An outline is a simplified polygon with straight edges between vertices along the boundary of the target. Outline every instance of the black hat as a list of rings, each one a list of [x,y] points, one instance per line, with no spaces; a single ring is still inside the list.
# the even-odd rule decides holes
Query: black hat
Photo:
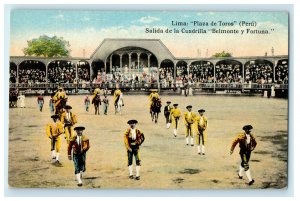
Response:
[[[52,115],[51,118],[56,119],[60,118],[59,117],[59,115],[55,114],[56,115]]]
[[[85,130],[85,127],[81,126],[76,127],[74,128],[75,132],[77,130]]]
[[[198,112],[200,113],[201,112],[205,112],[205,110],[203,109],[199,109]]]
[[[189,108],[193,108],[191,107],[193,106],[189,105],[185,107],[188,109]]]
[[[173,104],[173,106],[178,106],[178,104]]]
[[[167,101],[166,103],[171,103],[171,101]]]
[[[73,108],[69,105],[67,105],[63,108],[67,109],[71,109]]]
[[[137,124],[139,122],[136,120],[130,120],[126,123],[129,124]]]
[[[244,125],[242,129],[245,130],[249,130],[253,129],[252,125],[245,125],[245,127]]]

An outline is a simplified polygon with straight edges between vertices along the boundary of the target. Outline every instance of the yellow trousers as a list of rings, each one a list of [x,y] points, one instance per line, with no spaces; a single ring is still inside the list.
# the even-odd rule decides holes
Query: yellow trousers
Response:
[[[196,144],[199,145],[200,145],[201,142],[202,145],[206,145],[207,137],[206,131],[199,131],[201,132],[197,134],[196,137]]]
[[[192,124],[187,124],[185,127],[185,137],[191,136],[193,139],[194,135],[194,125]]]
[[[57,137],[53,137],[51,140],[51,151],[55,150],[58,154],[60,152],[61,144],[61,137],[59,136]]]
[[[72,126],[66,126],[65,129],[65,135],[67,142],[68,145],[70,141],[70,139],[71,137],[75,135],[74,132],[74,131]]]
[[[176,117],[172,116],[172,126],[176,129],[178,129],[179,125],[179,117]]]

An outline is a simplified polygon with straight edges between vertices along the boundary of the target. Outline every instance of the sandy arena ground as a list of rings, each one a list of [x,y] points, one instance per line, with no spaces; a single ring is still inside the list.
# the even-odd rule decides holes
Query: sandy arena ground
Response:
[[[284,99],[271,99],[256,97],[208,96],[185,97],[181,96],[161,96],[164,104],[167,100],[178,103],[181,111],[185,111],[186,105],[192,104],[194,112],[201,108],[207,109],[205,115],[208,119],[208,139],[205,156],[198,155],[196,146],[192,147],[185,145],[183,121],[180,121],[179,136],[174,138],[172,129],[166,129],[165,118],[161,112],[157,125],[151,122],[148,106],[148,96],[134,96],[124,95],[125,105],[122,115],[114,115],[114,108],[110,105],[109,114],[105,117],[101,106],[101,115],[95,117],[93,105],[88,113],[84,111],[83,96],[69,96],[69,104],[73,106],[73,111],[78,117],[78,124],[86,127],[85,133],[90,139],[91,147],[87,154],[87,169],[83,179],[84,188],[115,188],[160,189],[220,189],[253,188],[283,188],[287,186],[287,145],[288,101]],[[13,108],[9,110],[9,186],[14,187],[78,188],[75,179],[73,161],[68,161],[66,142],[62,137],[61,160],[62,166],[58,167],[52,164],[50,148],[50,140],[46,137],[45,128],[47,123],[52,121],[48,105],[49,97],[45,97],[43,112],[39,112],[36,97],[27,97],[26,102],[26,108]],[[243,180],[238,179],[237,173],[240,162],[239,147],[230,156],[229,151],[232,140],[245,124],[252,124],[254,128],[253,132],[256,136],[258,144],[251,157],[250,166],[255,183],[249,187],[245,175]],[[127,159],[123,139],[123,132],[128,126],[126,121],[133,118],[139,121],[138,128],[144,132],[146,139],[140,150],[142,162],[140,181],[128,179]],[[112,105],[112,97],[109,98]]]

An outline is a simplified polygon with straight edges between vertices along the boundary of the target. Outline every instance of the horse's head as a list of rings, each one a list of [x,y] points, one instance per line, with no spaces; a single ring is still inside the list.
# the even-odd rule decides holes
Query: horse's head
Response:
[[[158,98],[157,97],[153,97],[152,100],[154,102],[158,101]]]

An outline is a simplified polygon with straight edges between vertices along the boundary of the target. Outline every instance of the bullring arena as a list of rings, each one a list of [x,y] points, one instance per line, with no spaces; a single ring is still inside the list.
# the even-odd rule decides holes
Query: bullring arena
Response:
[[[66,141],[62,138],[60,166],[54,165],[50,154],[50,142],[45,133],[46,124],[51,122],[49,104],[50,95],[56,90],[58,85],[63,86],[68,94],[68,104],[73,107],[72,111],[77,115],[79,125],[87,127],[84,133],[89,137],[91,146],[87,154],[87,170],[83,177],[83,188],[93,188],[182,189],[283,188],[287,187],[288,123],[288,99],[275,97],[287,97],[288,85],[288,56],[253,57],[245,58],[175,58],[159,40],[118,40],[106,39],[98,48],[90,58],[64,58],[52,59],[44,58],[10,57],[10,89],[26,95],[25,108],[13,107],[9,109],[9,149],[8,178],[10,187],[41,188],[78,188],[75,179],[73,162],[67,159]],[[164,107],[167,100],[177,104],[183,113],[187,105],[192,105],[195,112],[202,107],[206,110],[205,115],[208,119],[206,155],[198,155],[195,147],[185,146],[184,126],[181,116],[178,135],[175,139],[171,128],[167,130],[162,110],[157,125],[150,119],[148,91],[153,88],[158,89]],[[137,127],[143,131],[146,139],[141,148],[141,181],[129,180],[123,135],[129,119],[139,120]],[[232,140],[242,129],[245,124],[251,124],[258,144],[251,157],[250,166],[255,183],[250,187],[246,178],[240,180],[237,175],[240,159],[237,146],[232,156],[229,153]],[[86,113],[83,102],[86,94],[90,95],[94,88],[98,86],[109,91],[114,89],[117,83],[124,93],[125,105],[121,114],[114,114],[112,95],[107,95],[110,102],[108,115],[103,115],[102,106],[99,115],[95,115],[93,105]],[[42,113],[38,108],[36,94],[41,92],[44,94],[45,103]]]
[[[237,176],[238,167],[240,160],[237,147],[233,155],[229,155],[230,145],[237,133],[242,131],[242,126],[249,123],[253,125],[258,144],[256,149],[252,154],[250,165],[251,170],[256,182],[251,188],[282,188],[287,186],[287,99],[270,99],[259,97],[198,96],[189,97],[179,96],[162,96],[163,103],[167,100],[179,103],[180,110],[184,111],[187,104],[193,105],[195,110],[199,108],[205,108],[208,119],[208,140],[206,148],[207,152],[205,156],[197,155],[196,147],[186,146],[182,121],[180,121],[178,137],[174,138],[172,129],[166,129],[165,120],[161,113],[157,124],[152,122],[148,110],[148,97],[140,95],[124,95],[125,106],[122,115],[115,115],[113,106],[109,107],[108,115],[95,115],[92,107],[88,113],[84,111],[83,96],[69,96],[69,104],[73,106],[73,111],[78,117],[79,124],[86,127],[85,133],[90,139],[91,147],[87,155],[87,170],[83,180],[85,188],[152,188],[156,189],[177,188],[209,189],[214,188],[218,189],[231,188],[249,188],[246,179],[240,181]],[[75,180],[73,162],[67,159],[66,143],[63,139],[61,154],[62,167],[53,166],[50,151],[50,140],[46,137],[45,128],[46,124],[51,122],[49,107],[45,104],[43,112],[39,112],[36,101],[36,97],[28,97],[26,101],[26,108],[10,108],[9,129],[9,184],[13,187],[38,187],[77,188]],[[141,148],[141,157],[142,161],[140,181],[128,180],[128,173],[125,147],[123,140],[124,131],[128,126],[126,121],[135,117],[139,122],[138,126],[145,134],[146,139]],[[50,97],[44,97],[47,104]]]

